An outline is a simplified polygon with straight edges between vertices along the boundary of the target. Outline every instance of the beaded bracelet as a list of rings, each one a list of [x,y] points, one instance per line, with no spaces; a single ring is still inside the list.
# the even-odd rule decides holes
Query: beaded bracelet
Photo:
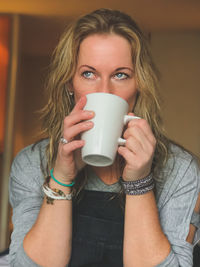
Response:
[[[59,181],[54,177],[53,172],[53,167],[50,171],[51,178],[57,183],[60,185],[67,187],[70,187],[74,185],[75,183],[75,181],[71,181],[73,182],[69,184],[65,184]]]
[[[49,187],[49,183],[47,182],[44,183],[42,188],[44,193],[45,193],[47,201],[47,204],[53,204],[53,203],[55,199],[58,200],[72,200],[73,195],[71,194],[73,193],[67,194],[65,194],[62,190],[56,189],[52,189]]]
[[[120,177],[120,181],[124,189],[125,194],[130,195],[141,195],[146,193],[152,190],[153,190],[154,186],[155,186],[152,173],[147,176],[141,179],[139,179],[135,181],[124,181],[122,177]]]

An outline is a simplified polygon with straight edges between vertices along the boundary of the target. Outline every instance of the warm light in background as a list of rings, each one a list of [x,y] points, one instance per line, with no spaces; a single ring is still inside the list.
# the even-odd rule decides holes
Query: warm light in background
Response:
[[[3,146],[5,122],[5,116],[6,96],[7,81],[8,75],[9,53],[9,40],[10,22],[10,18],[6,16],[0,16],[0,153],[4,152],[3,151]]]

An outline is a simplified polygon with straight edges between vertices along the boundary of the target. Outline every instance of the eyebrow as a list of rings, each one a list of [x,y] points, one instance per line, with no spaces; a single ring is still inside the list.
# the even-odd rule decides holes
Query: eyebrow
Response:
[[[132,68],[126,67],[121,67],[114,70],[116,71],[120,71],[124,69],[127,69],[131,71],[131,72],[135,72],[134,71]],[[78,68],[81,69],[82,67],[86,67],[94,71],[95,71],[97,70],[93,67],[88,65],[82,65]]]
[[[119,70],[127,69],[131,71],[132,72],[134,72],[132,68],[126,67],[119,67],[121,68],[117,68],[116,71],[121,71]]]
[[[88,65],[82,65],[78,68],[81,69],[82,67],[86,67],[91,69],[95,71],[97,70],[93,67]]]

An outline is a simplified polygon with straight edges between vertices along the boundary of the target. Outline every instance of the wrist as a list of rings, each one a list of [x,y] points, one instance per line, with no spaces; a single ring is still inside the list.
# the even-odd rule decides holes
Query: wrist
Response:
[[[151,173],[151,169],[147,170],[149,169],[146,170],[142,172],[130,173],[129,172],[122,176],[122,179],[127,182],[132,182],[133,180],[133,182],[141,180],[152,175]]]
[[[50,177],[48,177],[44,183],[42,188],[44,193],[46,197],[46,203],[49,204],[53,204],[54,202],[54,200],[72,200],[73,194],[70,188],[59,188],[59,184],[57,187],[57,184],[55,189],[54,182],[53,180],[50,186],[50,180],[49,182]]]
[[[149,175],[141,179],[140,179],[133,181],[127,181],[122,179],[124,178],[120,177],[120,181],[126,195],[140,195],[145,194],[148,192],[153,190],[155,183],[154,185],[154,181],[152,173],[149,174]]]
[[[50,177],[49,184],[50,188],[58,189],[63,191],[63,192],[67,194],[72,192],[72,187],[66,187],[61,185],[57,183],[51,178]]]
[[[75,183],[74,179],[68,180],[67,180],[63,178],[60,177],[62,176],[57,176],[57,173],[55,178],[54,174],[54,170],[53,167],[50,171],[50,176],[52,180],[58,184],[65,187],[72,187]]]

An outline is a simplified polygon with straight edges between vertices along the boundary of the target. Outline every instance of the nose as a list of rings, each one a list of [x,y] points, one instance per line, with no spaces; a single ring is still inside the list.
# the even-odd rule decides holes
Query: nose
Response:
[[[101,81],[98,85],[98,92],[109,93],[113,92],[112,91],[112,85],[109,79],[105,78],[106,79],[101,79]]]

